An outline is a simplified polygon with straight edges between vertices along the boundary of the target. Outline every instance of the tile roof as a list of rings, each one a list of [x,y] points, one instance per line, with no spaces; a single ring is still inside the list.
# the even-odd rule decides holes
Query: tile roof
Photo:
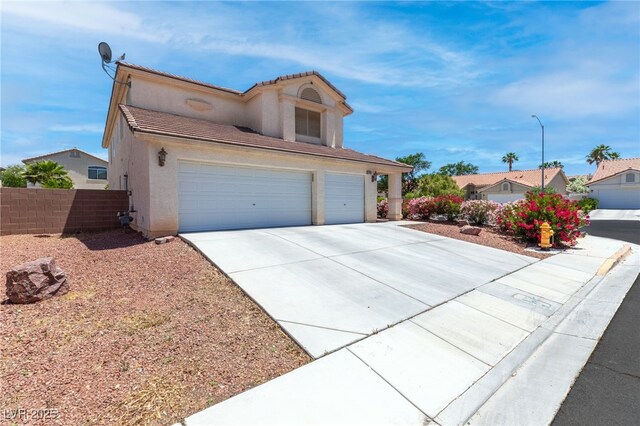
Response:
[[[453,178],[461,189],[468,185],[472,184],[478,187],[483,187],[493,185],[501,181],[508,180],[527,186],[532,187],[540,185],[541,177],[541,169],[535,169],[533,170],[523,170],[507,172],[501,172],[469,175],[457,176],[453,176]],[[556,175],[562,171],[562,168],[553,168],[551,169],[545,169],[545,184],[557,176]]]
[[[315,76],[319,78],[341,97],[343,99],[343,103],[349,110],[353,111],[352,107],[346,103],[346,96],[330,82],[317,71],[314,70],[300,73],[279,76],[274,79],[256,83],[243,92],[237,90],[215,85],[201,81],[157,70],[147,67],[129,63],[120,60],[117,64],[120,66],[126,67],[180,80],[210,88],[223,91],[237,95],[244,95],[256,87],[261,87],[276,84],[280,81],[283,81],[311,76]]]
[[[411,166],[394,161],[344,148],[334,148],[326,146],[291,141],[262,135],[248,128],[214,123],[206,120],[187,117],[120,104],[119,108],[125,117],[132,131],[151,134],[180,137],[191,139],[252,148],[294,153],[345,160],[369,163],[395,167],[401,167],[406,170],[410,170]]]
[[[605,179],[630,169],[640,171],[640,157],[635,158],[631,158],[611,160],[603,160],[599,165],[589,184]]]
[[[77,151],[85,155],[101,161],[102,162],[107,163],[107,161],[101,158],[95,156],[84,151],[74,147],[74,148],[58,151],[37,156],[28,158],[22,160],[22,162],[26,164],[30,162],[55,155],[73,151]]]

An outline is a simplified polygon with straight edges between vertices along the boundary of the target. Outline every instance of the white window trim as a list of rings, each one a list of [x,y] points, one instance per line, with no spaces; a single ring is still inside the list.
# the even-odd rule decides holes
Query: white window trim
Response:
[[[510,183],[508,182],[503,182],[501,185],[501,191],[506,191],[510,192],[511,190]],[[505,186],[506,184],[506,188],[505,190]]]
[[[108,167],[100,165],[91,165],[87,166],[87,179],[93,181],[104,181],[108,180]],[[107,174],[107,178],[105,179],[95,178],[91,178],[89,175],[89,170],[92,168],[100,168],[104,169]]]
[[[625,173],[623,178],[622,181],[623,184],[635,184],[639,183],[637,178],[638,178],[637,174],[633,172],[627,172],[629,173]],[[634,180],[630,181],[627,180],[628,176],[632,176]]]
[[[318,144],[322,144],[324,133],[324,129],[325,115],[322,110],[318,109],[311,108],[307,108],[305,103],[303,106],[297,105],[294,107],[296,108],[319,113],[320,115],[320,137],[317,137],[300,134],[295,132],[296,141]],[[295,126],[295,115],[294,111],[294,128]],[[313,103],[308,101],[306,102]]]

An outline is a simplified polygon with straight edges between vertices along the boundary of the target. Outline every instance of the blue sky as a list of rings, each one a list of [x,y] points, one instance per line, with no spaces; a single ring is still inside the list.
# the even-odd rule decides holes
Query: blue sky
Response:
[[[521,157],[515,168],[536,168],[540,162],[540,127],[531,114],[539,115],[546,127],[546,159],[562,161],[568,174],[593,172],[583,157],[597,144],[609,145],[626,157],[640,157],[640,2],[455,2],[388,3],[384,2],[232,2],[179,2],[39,3],[2,1],[1,7],[1,165],[6,166],[26,157],[76,146],[104,158],[107,154],[100,146],[112,82],[102,71],[96,45],[107,40],[116,56],[125,51],[129,62],[245,91],[253,83],[280,75],[316,69],[345,93],[356,112],[345,119],[345,147],[390,158],[423,151],[435,170],[444,164],[464,160],[479,166],[481,172],[507,170],[500,157],[511,150]]]

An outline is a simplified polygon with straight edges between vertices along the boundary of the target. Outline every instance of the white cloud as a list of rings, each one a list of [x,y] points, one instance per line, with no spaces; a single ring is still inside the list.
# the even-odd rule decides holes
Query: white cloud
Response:
[[[50,131],[58,132],[81,133],[102,133],[104,130],[104,124],[90,123],[86,124],[66,125],[54,125],[49,128]]]

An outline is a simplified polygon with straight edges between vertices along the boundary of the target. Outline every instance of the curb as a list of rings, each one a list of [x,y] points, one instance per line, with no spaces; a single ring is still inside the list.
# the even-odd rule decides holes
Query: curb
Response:
[[[605,260],[598,270],[596,274],[598,276],[603,276],[607,274],[610,270],[627,256],[631,253],[631,245],[625,244],[624,246],[611,256]]]

